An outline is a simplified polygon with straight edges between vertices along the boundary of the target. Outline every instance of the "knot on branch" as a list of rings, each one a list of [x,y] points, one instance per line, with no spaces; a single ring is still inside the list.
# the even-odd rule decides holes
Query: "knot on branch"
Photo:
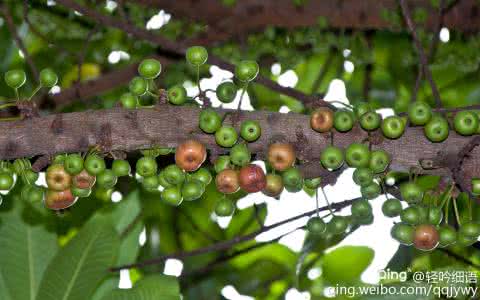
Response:
[[[32,101],[22,100],[17,102],[17,107],[19,111],[22,118],[23,119],[27,119],[35,117],[39,117],[39,114],[37,104]]]
[[[451,168],[453,180],[459,186],[460,190],[468,193],[471,197],[475,198],[471,192],[470,182],[473,177],[478,174],[480,170],[476,170],[468,167],[469,164],[464,164],[468,160],[473,151],[477,149],[475,148],[480,145],[480,136],[476,136],[469,141],[460,151],[457,156],[456,164]]]

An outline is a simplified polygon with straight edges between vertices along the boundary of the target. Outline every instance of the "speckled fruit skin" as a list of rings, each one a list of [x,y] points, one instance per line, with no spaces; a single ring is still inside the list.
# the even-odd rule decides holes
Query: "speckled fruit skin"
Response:
[[[82,170],[79,174],[75,175],[72,180],[73,186],[80,189],[88,189],[92,188],[96,181],[96,177],[92,175],[89,174],[86,170]]]
[[[205,146],[201,143],[197,141],[193,140],[187,140],[187,141],[178,146],[176,150],[175,157],[175,161],[177,165],[182,169],[188,172],[194,171],[198,169],[202,165],[205,160],[207,155]]]
[[[272,197],[278,197],[282,192],[284,188],[282,176],[281,176],[277,174],[267,174],[266,177],[266,186],[264,190],[262,192],[266,195]]]
[[[296,159],[295,151],[292,145],[285,143],[275,143],[271,144],[268,150],[268,160],[274,169],[278,171],[283,171],[291,167],[294,163]]]
[[[217,174],[216,179],[216,185],[218,190],[223,193],[228,194],[234,193],[238,191],[240,187],[239,182],[239,177],[237,172],[233,170],[229,169],[226,169]]]
[[[67,189],[70,188],[72,180],[71,175],[66,172],[62,164],[55,164],[50,166],[47,170],[46,175],[46,179],[48,187],[52,190],[58,191],[62,191]]]
[[[71,206],[76,202],[78,198],[74,196],[73,195],[70,189],[69,189],[62,191],[58,191],[48,190],[45,199],[45,206],[50,209],[55,210],[60,210],[65,209]]]
[[[239,174],[239,182],[241,189],[249,193],[255,193],[263,190],[266,186],[266,178],[262,168],[254,164],[250,164],[241,168]]]
[[[316,131],[322,133],[330,131],[333,126],[334,120],[334,114],[332,110],[326,107],[322,107],[317,109],[311,114],[310,123],[311,128]]]
[[[439,240],[439,234],[435,226],[431,225],[421,225],[415,228],[414,245],[417,249],[425,251],[429,251],[434,249],[438,246]]]

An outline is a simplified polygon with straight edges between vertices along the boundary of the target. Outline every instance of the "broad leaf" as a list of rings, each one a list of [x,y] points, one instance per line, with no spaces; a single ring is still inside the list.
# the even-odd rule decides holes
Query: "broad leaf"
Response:
[[[175,277],[163,275],[152,275],[142,279],[131,289],[117,289],[106,295],[102,300],[177,300],[181,299],[179,286]]]
[[[42,280],[37,297],[38,300],[48,299],[53,300],[60,299],[64,300],[89,299],[92,294],[103,278],[108,275],[108,269],[115,262],[117,250],[119,245],[118,237],[114,228],[109,222],[98,220],[87,223],[81,231],[62,249],[56,255],[49,265]]]
[[[333,284],[338,283],[353,283],[358,282],[363,271],[369,266],[373,259],[374,255],[374,251],[367,247],[349,246],[345,246],[336,249],[323,256],[323,272],[325,280]]]

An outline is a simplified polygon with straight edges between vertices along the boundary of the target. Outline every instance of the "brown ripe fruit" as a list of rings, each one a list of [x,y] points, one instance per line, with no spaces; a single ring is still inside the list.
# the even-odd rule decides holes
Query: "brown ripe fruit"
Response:
[[[249,193],[255,193],[263,190],[266,186],[266,177],[264,172],[262,168],[255,164],[251,164],[241,168],[239,174],[239,182],[241,189]]]
[[[317,109],[311,114],[310,123],[312,129],[316,131],[321,133],[328,132],[333,126],[334,118],[334,114],[332,110],[326,107],[322,107],[318,109]]]
[[[275,143],[271,144],[268,150],[268,160],[271,165],[275,170],[279,171],[283,171],[289,168],[295,163],[296,157],[295,151],[291,144],[284,143]]]
[[[197,170],[202,165],[205,160],[207,155],[205,146],[201,143],[195,140],[187,140],[187,141],[178,146],[175,153],[175,159],[177,166],[184,170],[188,172]]]
[[[57,191],[62,191],[70,188],[72,180],[71,175],[66,172],[63,165],[59,164],[54,164],[47,168],[46,175],[46,181],[49,189]]]
[[[223,193],[228,194],[234,193],[238,191],[240,186],[239,183],[239,177],[237,172],[233,170],[229,169],[226,169],[217,174],[216,179],[216,185],[218,190]]]
[[[266,177],[266,185],[262,192],[266,195],[272,197],[278,197],[282,192],[284,188],[282,176],[275,174],[267,174]]]
[[[420,225],[415,229],[414,240],[414,245],[417,249],[421,250],[428,251],[432,250],[436,248],[439,242],[439,234],[435,226],[431,225]]]
[[[60,210],[65,209],[71,206],[76,202],[78,198],[73,196],[73,195],[70,189],[69,189],[62,191],[56,191],[48,189],[46,195],[45,202],[45,206],[50,209],[55,210]]]
[[[88,189],[92,188],[95,183],[96,179],[96,177],[92,175],[89,174],[86,170],[82,170],[80,173],[74,176],[72,182],[74,187],[81,189]]]

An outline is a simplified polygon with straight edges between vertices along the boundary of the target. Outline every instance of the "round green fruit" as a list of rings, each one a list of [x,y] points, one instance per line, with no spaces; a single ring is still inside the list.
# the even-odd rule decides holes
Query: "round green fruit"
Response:
[[[353,203],[351,207],[351,215],[355,218],[365,218],[371,215],[372,213],[372,207],[368,200],[358,200]]]
[[[123,93],[120,98],[120,102],[122,106],[123,107],[127,109],[134,109],[137,107],[138,103],[138,98],[132,94],[130,93]]]
[[[375,182],[371,182],[370,184],[361,187],[361,193],[363,198],[370,200],[377,198],[381,193],[381,188],[379,184]]]
[[[344,156],[343,152],[340,148],[333,146],[327,146],[322,152],[320,158],[321,163],[325,169],[335,170],[339,168],[343,165],[344,161]]]
[[[215,209],[215,213],[217,216],[224,217],[232,216],[235,210],[235,206],[233,202],[229,199],[225,198],[221,198],[216,205]]]
[[[237,141],[238,137],[237,131],[236,133],[236,129],[230,126],[223,126],[215,132],[215,139],[217,144],[223,147],[231,148]]]
[[[230,151],[230,159],[233,164],[239,166],[244,166],[248,164],[250,162],[251,158],[251,153],[247,146],[244,144],[237,144],[232,147]]]
[[[81,189],[76,187],[72,187],[71,189],[72,193],[73,196],[81,198],[85,198],[90,196],[92,191],[92,190],[88,188],[86,189]]]
[[[302,189],[303,185],[303,177],[299,169],[294,167],[291,167],[283,172],[282,177],[285,188],[290,192],[296,192]]]
[[[429,104],[425,102],[421,101],[417,101],[410,104],[408,112],[409,120],[410,118],[410,123],[417,126],[422,126],[428,123],[432,117],[432,110]]]
[[[158,60],[154,59],[144,59],[140,64],[138,68],[138,73],[143,77],[147,79],[153,79],[159,76],[159,75],[161,71],[161,64]]]
[[[316,216],[315,217],[311,217],[308,221],[306,227],[308,232],[313,235],[320,235],[324,233],[325,233],[327,226],[326,224],[320,217]]]
[[[428,223],[434,225],[439,225],[441,222],[443,218],[443,212],[441,208],[439,207],[430,207],[428,211]]]
[[[317,178],[313,178],[305,179],[304,182],[305,187],[311,189],[316,189],[320,187],[321,181],[322,183],[321,177],[315,177]]]
[[[240,130],[240,134],[243,139],[248,142],[253,142],[257,140],[260,137],[261,133],[261,128],[258,122],[253,120],[250,120],[242,122]]]
[[[196,180],[202,183],[206,186],[213,180],[211,173],[209,172],[207,168],[199,168],[198,170],[191,174],[191,178]]]
[[[95,176],[99,174],[106,169],[105,160],[101,157],[95,154],[91,155],[88,155],[84,162],[84,167],[87,172],[91,175]]]
[[[397,223],[392,227],[391,232],[391,236],[400,243],[409,246],[413,244],[415,234],[415,230],[414,227],[404,223]]]
[[[270,197],[277,197],[283,192],[284,186],[282,176],[281,176],[277,174],[267,174],[266,177],[266,185],[262,192],[266,195]]]
[[[376,112],[372,111],[370,111],[365,113],[361,116],[359,121],[360,125],[364,130],[371,131],[378,129],[380,127],[382,119],[381,115]]]
[[[441,226],[438,230],[439,236],[439,246],[442,247],[447,247],[452,245],[456,243],[457,239],[457,231],[452,227],[448,225],[443,225],[445,226]]]
[[[358,185],[362,187],[371,184],[373,181],[374,175],[371,169],[363,167],[359,168],[357,168],[353,173],[353,181]]]
[[[182,195],[178,187],[174,186],[170,187],[168,187],[164,189],[161,193],[161,199],[166,203],[173,206],[179,206],[182,202],[183,200]]]
[[[97,175],[96,183],[97,183],[99,187],[107,189],[113,188],[117,182],[117,177],[112,170],[108,169],[106,169]]]
[[[258,66],[257,62],[250,60],[244,60],[239,63],[235,68],[235,75],[240,81],[244,82],[248,82],[254,80],[258,74],[259,70],[259,66]]]
[[[6,72],[4,77],[6,84],[10,87],[14,89],[17,89],[21,87],[26,81],[26,75],[24,71],[19,69],[14,69],[16,70],[11,70]]]
[[[335,112],[334,117],[334,126],[337,131],[341,132],[345,132],[350,131],[353,127],[355,122],[354,117],[352,112],[343,110],[339,110]]]
[[[360,119],[362,116],[368,112],[370,112],[372,109],[369,103],[365,102],[360,102],[354,106],[354,112],[356,117]]]
[[[142,185],[145,190],[149,191],[154,192],[158,191],[159,183],[158,176],[154,175],[152,176],[144,177],[142,181]]]
[[[423,190],[416,183],[412,182],[407,182],[409,183],[405,183],[400,186],[400,192],[403,199],[405,201],[408,203],[418,203],[422,201],[423,197]]]
[[[155,175],[157,172],[158,166],[156,160],[152,157],[146,156],[139,159],[136,164],[136,172],[141,176],[146,177]]]
[[[66,158],[64,162],[64,167],[67,172],[71,175],[75,175],[80,173],[83,170],[84,166],[84,160],[81,155],[77,154],[71,154],[66,157]]]
[[[382,211],[385,216],[391,218],[399,216],[403,210],[402,205],[400,200],[393,198],[385,201],[382,206]]]
[[[186,182],[183,184],[181,192],[184,200],[187,201],[193,201],[199,199],[203,194],[205,190],[205,185],[201,182],[197,180],[193,179],[195,180],[190,180]]]
[[[187,93],[186,89],[182,86],[181,85],[177,85],[167,90],[169,91],[167,93],[167,98],[170,103],[176,105],[180,105],[184,104],[187,100]]]
[[[222,119],[218,113],[212,109],[205,109],[200,113],[199,118],[199,125],[200,129],[206,133],[210,134],[214,133],[221,127],[222,123]]]
[[[390,155],[384,150],[373,150],[370,156],[369,167],[373,172],[374,173],[381,173],[385,171],[389,165],[390,163]]]
[[[173,186],[165,179],[165,178],[163,170],[158,174],[157,179],[158,177],[158,182],[161,186],[165,188]]]
[[[328,226],[328,231],[335,235],[339,235],[345,233],[349,225],[349,222],[347,218],[343,216],[333,216],[331,220],[329,222],[327,226]]]
[[[461,135],[467,136],[472,135],[476,133],[479,127],[479,119],[477,115],[477,114],[472,111],[460,111],[455,115],[454,120],[454,125],[455,131]]]
[[[353,143],[347,147],[345,154],[345,159],[348,165],[353,168],[368,167],[370,160],[370,151],[367,145],[358,143]]]
[[[403,135],[403,134],[405,130],[405,124],[404,120],[400,117],[396,116],[390,116],[383,120],[381,127],[383,133],[385,137],[392,139],[396,139]]]
[[[425,125],[424,130],[425,136],[432,142],[441,142],[448,138],[449,134],[449,126],[448,121],[444,118],[440,116],[435,116]]]
[[[41,86],[49,88],[51,88],[56,85],[58,81],[58,77],[56,73],[51,69],[49,68],[45,68],[47,69],[43,69],[40,73],[40,82]]]
[[[115,159],[112,164],[112,170],[117,177],[128,176],[129,176],[131,171],[131,167],[128,161],[120,159]]]
[[[134,77],[131,81],[130,80],[129,89],[132,94],[136,96],[141,96],[145,94],[147,90],[148,86],[147,82],[144,78],[140,77]]]
[[[232,82],[223,82],[217,86],[216,93],[217,99],[223,103],[229,103],[233,102],[237,94],[237,89],[236,85]]]
[[[475,222],[471,222],[465,223],[460,226],[459,233],[469,238],[476,239],[480,236],[480,224]]]
[[[189,48],[188,48],[186,52],[186,58],[187,62],[193,65],[198,67],[204,64],[205,64],[208,59],[208,54],[207,49],[201,46],[193,46]]]
[[[417,225],[421,223],[422,223],[422,216],[421,212],[417,206],[410,206],[406,208],[401,212],[400,217],[401,221],[411,225]]]
[[[185,178],[185,174],[183,170],[179,168],[176,164],[172,164],[168,166],[167,166],[162,172],[165,179],[169,184],[174,185],[178,185],[184,182]]]
[[[214,168],[216,173],[219,173],[224,170],[227,169],[231,168],[231,163],[230,156],[228,155],[223,155],[218,157],[214,164]]]

